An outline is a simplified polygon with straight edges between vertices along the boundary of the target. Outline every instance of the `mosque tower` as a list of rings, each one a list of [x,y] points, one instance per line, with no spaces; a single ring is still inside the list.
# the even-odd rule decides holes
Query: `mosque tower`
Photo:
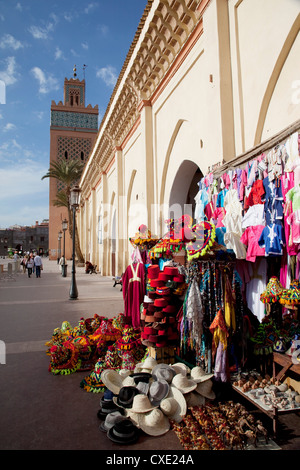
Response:
[[[83,162],[87,160],[92,149],[98,132],[98,105],[92,107],[91,105],[85,106],[85,79],[81,80],[77,79],[76,66],[74,66],[72,78],[64,80],[64,102],[60,101],[56,104],[53,100],[51,106],[50,131],[50,164],[56,161],[77,159]],[[62,222],[64,218],[68,219],[67,208],[54,206],[53,202],[56,198],[57,194],[63,187],[61,183],[53,178],[49,178],[49,258],[53,260],[58,258],[59,252],[58,234],[62,229]],[[71,259],[72,255],[72,242],[67,229],[65,242],[66,252],[66,259]],[[63,244],[61,244],[61,251],[63,248]]]

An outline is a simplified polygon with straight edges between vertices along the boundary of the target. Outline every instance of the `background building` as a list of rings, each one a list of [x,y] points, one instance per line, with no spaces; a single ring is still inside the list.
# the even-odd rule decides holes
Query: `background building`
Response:
[[[13,251],[15,250],[23,252],[29,252],[34,251],[42,255],[48,254],[49,244],[49,220],[43,220],[41,224],[37,221],[34,226],[13,226],[7,229],[0,229],[0,256],[8,256],[9,250]]]
[[[131,249],[128,239],[135,234],[140,224],[146,224],[157,236],[166,232],[164,221],[175,209],[193,212],[193,199],[198,190],[197,182],[215,166],[247,156],[256,151],[266,151],[270,145],[300,127],[300,95],[298,58],[300,54],[300,4],[298,0],[149,0],[130,48],[99,130],[98,136],[81,178],[81,205],[78,216],[82,250],[86,258],[98,265],[104,275],[122,274],[129,262]]]
[[[76,70],[74,67],[74,77],[69,79],[65,78],[64,85],[64,102],[60,101],[57,105],[53,100],[51,106],[50,141],[50,164],[55,161],[75,159],[86,162],[91,151],[98,131],[98,105],[92,107],[91,105],[85,106],[85,80],[79,80],[76,76]],[[56,194],[64,187],[56,180],[50,177],[49,184],[49,255],[50,259],[57,259],[57,248],[58,233],[62,228],[62,220],[68,217],[68,213],[66,208],[53,206],[53,202],[56,198]],[[71,240],[67,230],[65,243],[66,249],[66,258],[72,258]]]

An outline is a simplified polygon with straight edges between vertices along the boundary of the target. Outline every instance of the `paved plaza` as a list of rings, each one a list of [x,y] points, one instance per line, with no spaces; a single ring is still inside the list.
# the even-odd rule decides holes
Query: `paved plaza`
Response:
[[[90,372],[78,372],[64,376],[55,376],[48,371],[49,363],[45,344],[51,337],[54,329],[61,326],[63,321],[68,320],[72,326],[76,326],[81,317],[90,318],[95,314],[112,317],[123,311],[123,297],[119,286],[113,287],[112,277],[104,277],[99,274],[86,275],[83,268],[76,268],[76,277],[79,296],[77,300],[69,300],[69,292],[71,281],[71,264],[66,278],[62,277],[57,262],[44,258],[44,268],[40,279],[34,275],[30,278],[21,271],[5,278],[1,273],[0,290],[0,340],[6,345],[6,364],[0,364],[0,450],[70,450],[135,451],[146,450],[153,451],[183,450],[173,431],[159,437],[141,436],[137,443],[129,446],[120,446],[110,441],[104,433],[99,430],[99,420],[97,416],[101,395],[87,392],[80,388],[80,383]],[[279,444],[282,449],[300,449],[300,418],[297,414],[281,418],[283,436]],[[8,260],[1,259],[6,274]]]

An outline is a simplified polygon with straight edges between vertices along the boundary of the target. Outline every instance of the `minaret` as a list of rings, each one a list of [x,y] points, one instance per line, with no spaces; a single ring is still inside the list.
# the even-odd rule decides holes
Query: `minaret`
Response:
[[[77,159],[83,162],[87,160],[92,149],[98,132],[98,105],[92,107],[91,105],[85,106],[85,79],[81,80],[77,78],[76,64],[73,69],[73,77],[69,79],[65,78],[64,83],[64,102],[60,101],[56,104],[53,100],[51,106],[50,135],[50,163],[56,161]],[[62,189],[62,185],[51,177],[49,180],[49,259],[57,259],[58,255],[58,233],[61,229],[62,221],[67,215],[67,209],[63,207],[57,207],[52,204],[55,199],[58,191]],[[66,258],[71,259],[71,239],[66,231]]]

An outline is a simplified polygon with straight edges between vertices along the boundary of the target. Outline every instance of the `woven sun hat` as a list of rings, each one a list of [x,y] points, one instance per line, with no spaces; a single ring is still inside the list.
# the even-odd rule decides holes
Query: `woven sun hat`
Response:
[[[152,371],[152,375],[155,380],[164,380],[170,383],[175,375],[176,375],[176,371],[169,365],[164,363],[160,363],[154,367]]]
[[[120,390],[123,385],[123,379],[122,377],[116,370],[112,369],[106,369],[102,371],[101,375],[101,379],[104,385],[115,394],[118,395],[118,394]]]
[[[124,379],[128,376],[132,374],[132,370],[124,368],[120,369],[118,373],[119,373],[120,376]]]
[[[203,382],[212,378],[214,374],[207,374],[202,367],[198,366],[196,366],[191,369],[190,376],[191,379],[198,383]]]
[[[130,419],[125,419],[116,423],[107,433],[108,438],[115,443],[127,445],[135,443],[139,437],[139,429],[133,423]]]
[[[147,356],[145,360],[146,361],[141,362],[136,364],[134,371],[135,372],[140,372],[145,369],[148,370],[152,371],[153,368],[157,365],[157,361],[153,358],[151,356]]]
[[[122,420],[127,419],[118,411],[115,411],[106,415],[105,421],[104,421],[100,424],[99,429],[104,432],[106,432],[114,426],[115,424],[116,423]]]
[[[191,392],[187,394],[186,393],[185,398],[187,407],[191,408],[192,407],[197,406],[201,406],[205,404],[205,397],[195,392]]]
[[[139,426],[146,434],[153,436],[157,436],[162,435],[169,431],[170,425],[169,418],[163,414],[163,413],[158,407],[148,413],[142,413],[138,416],[138,420]]]
[[[139,394],[139,390],[134,386],[125,386],[121,388],[119,393],[118,396],[112,398],[115,405],[122,408],[131,408],[132,406],[134,397],[138,394]]]
[[[169,389],[169,393],[167,397],[165,398],[174,398],[177,402],[179,406],[180,412],[180,416],[185,416],[187,412],[187,408],[186,395],[185,395],[178,389],[173,385],[171,384]]]
[[[160,408],[163,413],[170,419],[171,419],[179,423],[183,418],[180,413],[180,407],[178,403],[175,398],[171,397],[162,400],[160,404]]]
[[[136,385],[134,378],[130,375],[128,375],[128,376],[124,378],[122,385],[124,387],[129,387],[127,386],[135,387]]]
[[[175,370],[176,374],[180,374],[180,373],[184,375],[188,375],[190,373],[190,369],[186,364],[179,362],[171,365],[171,367]]]
[[[190,379],[185,375],[179,373],[177,374],[176,374],[172,380],[172,385],[173,385],[177,388],[184,394],[188,393],[196,389],[197,387],[197,383]]]
[[[133,399],[133,403],[131,409],[132,412],[137,413],[146,413],[152,410],[157,407],[151,403],[149,398],[147,395],[141,394],[136,394]]]
[[[213,390],[212,391],[213,384],[212,380],[206,380],[208,381],[201,382],[198,384],[195,391],[199,394],[206,398],[211,399],[213,399],[212,400],[216,398],[216,396]]]
[[[160,402],[168,395],[169,391],[169,384],[167,381],[163,380],[155,380],[150,385],[148,394],[151,404],[155,406],[159,406]]]

